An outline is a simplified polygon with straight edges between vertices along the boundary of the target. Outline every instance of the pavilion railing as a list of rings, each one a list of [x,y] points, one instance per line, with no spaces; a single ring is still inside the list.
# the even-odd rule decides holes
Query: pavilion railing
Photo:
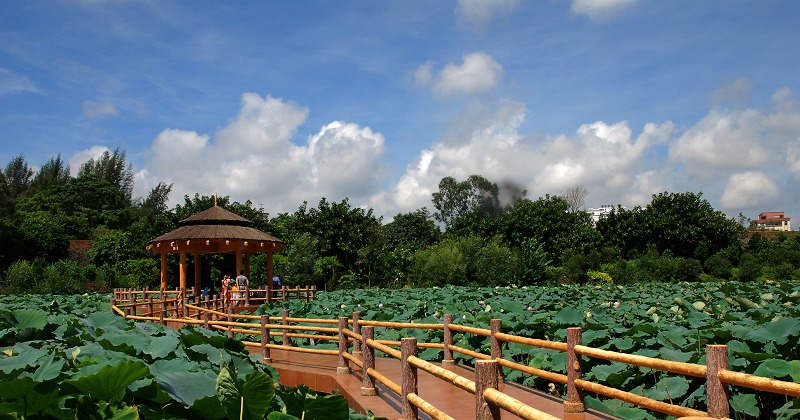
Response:
[[[726,418],[730,416],[730,399],[728,386],[732,385],[796,398],[800,396],[800,384],[736,372],[728,369],[728,348],[724,345],[706,345],[706,365],[678,362],[599,349],[581,345],[581,328],[567,328],[567,342],[543,340],[502,333],[500,319],[491,319],[490,330],[452,323],[452,314],[444,314],[443,324],[422,324],[361,320],[359,312],[354,312],[351,318],[325,319],[291,318],[285,308],[280,317],[234,314],[230,306],[225,313],[204,302],[199,305],[186,303],[184,316],[167,319],[176,326],[201,325],[209,329],[225,331],[231,339],[237,334],[260,336],[260,342],[242,341],[247,346],[260,347],[263,362],[272,362],[270,350],[275,349],[313,354],[338,355],[337,375],[350,373],[350,364],[356,365],[364,371],[361,394],[366,396],[377,395],[376,380],[401,398],[403,419],[417,419],[419,409],[435,420],[452,418],[420,397],[417,392],[417,370],[421,369],[448,383],[475,395],[476,419],[499,419],[501,409],[524,419],[551,419],[555,417],[535,409],[498,390],[498,384],[503,381],[502,367],[566,385],[567,397],[564,402],[564,413],[585,412],[582,391],[596,393],[654,411],[677,417],[697,417]],[[602,359],[706,380],[707,411],[703,411],[668,403],[581,379],[582,357]],[[503,358],[502,343],[514,343],[536,348],[567,352],[567,375],[538,369]],[[163,314],[166,309],[154,312],[149,307],[171,308],[176,298],[164,291],[165,303],[151,303],[151,296],[143,307],[141,303],[126,303],[119,305],[112,297],[112,312],[130,319],[166,323]],[[443,331],[443,343],[418,343],[415,338],[404,338],[399,341],[374,339],[375,328],[394,329],[434,329]],[[491,343],[490,355],[454,346],[454,333],[471,334],[490,338]],[[402,367],[401,384],[394,382],[375,368],[375,351],[400,360]],[[444,368],[454,364],[454,352],[475,359],[475,381]],[[443,349],[444,355],[441,366],[420,359],[415,353],[421,348]],[[338,342],[338,350],[298,347],[291,342],[308,339],[311,345],[319,341]]]

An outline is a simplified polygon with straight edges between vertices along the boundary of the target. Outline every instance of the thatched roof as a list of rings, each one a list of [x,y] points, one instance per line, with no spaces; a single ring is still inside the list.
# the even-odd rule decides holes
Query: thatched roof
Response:
[[[279,239],[255,228],[253,222],[218,206],[215,206],[180,221],[177,228],[152,240],[150,244],[166,241],[189,240],[235,239],[249,241],[274,242],[283,243]]]

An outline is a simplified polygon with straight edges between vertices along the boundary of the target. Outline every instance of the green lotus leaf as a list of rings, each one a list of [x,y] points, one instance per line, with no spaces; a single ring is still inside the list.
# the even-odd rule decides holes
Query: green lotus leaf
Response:
[[[4,357],[0,358],[0,371],[7,373],[18,370],[23,370],[36,364],[39,359],[47,355],[48,351],[44,349],[36,349],[30,348],[22,351],[15,346],[15,352],[19,353],[10,357]]]
[[[2,400],[11,400],[24,399],[33,389],[37,382],[30,377],[22,377],[7,381],[0,381],[0,396],[2,396]]]
[[[274,384],[270,376],[262,372],[254,372],[248,375],[244,381],[238,378],[234,369],[226,365],[220,372],[216,381],[216,393],[228,417],[244,419],[263,419],[275,394]]]
[[[276,411],[275,411],[268,413],[267,419],[270,420],[300,420],[300,419],[294,416],[280,412]]]
[[[38,309],[17,309],[12,312],[13,316],[11,322],[12,326],[18,330],[33,329],[42,329],[47,325],[48,315],[46,312]]]
[[[175,336],[160,336],[158,337],[152,337],[149,344],[146,348],[145,352],[155,359],[164,358],[175,353],[181,341]]]
[[[645,395],[649,398],[661,401],[669,401],[676,400],[684,396],[689,389],[690,383],[689,379],[682,377],[674,376],[676,377],[667,377],[660,380],[648,389]]]
[[[154,376],[156,380],[164,391],[177,401],[188,407],[193,406],[196,401],[205,397],[215,396],[215,378],[210,377],[203,372],[175,371],[177,372],[161,372]]]
[[[111,313],[101,312],[95,312],[97,313],[92,313],[87,317],[82,319],[81,322],[88,328],[106,331],[124,329],[128,326],[125,320],[119,316]],[[91,330],[90,333],[95,334]]]
[[[113,350],[130,355],[138,355],[141,349],[147,348],[151,342],[151,337],[122,332],[120,333],[106,333],[99,337],[99,343],[105,348],[109,350]]]
[[[125,393],[127,386],[149,374],[149,370],[145,364],[141,362],[125,362],[118,364],[105,366],[95,373],[72,380],[67,382],[85,394],[100,400],[112,402],[121,400]]]
[[[800,319],[788,317],[783,317],[772,321],[750,331],[747,337],[755,341],[762,342],[774,342],[781,345],[786,344],[791,337],[800,335]]]
[[[558,322],[569,327],[575,327],[579,326],[583,323],[584,317],[584,313],[582,310],[575,308],[564,308],[558,312],[553,319]]]
[[[210,420],[219,419],[225,417],[225,412],[219,400],[215,394],[214,396],[206,397],[198,399],[190,408],[193,414],[198,418]]]
[[[66,362],[62,357],[55,361],[55,352],[51,352],[48,356],[40,360],[40,365],[33,374],[32,378],[37,382],[43,382],[51,380],[59,376]]]
[[[762,361],[753,373],[753,375],[765,377],[786,380],[789,376],[793,382],[797,382],[800,377],[800,360],[787,361],[779,359],[770,359]]]
[[[736,413],[738,413],[758,418],[760,413],[755,396],[752,394],[732,394],[730,399],[731,407]],[[735,416],[731,413],[733,418],[742,417],[740,416]]]

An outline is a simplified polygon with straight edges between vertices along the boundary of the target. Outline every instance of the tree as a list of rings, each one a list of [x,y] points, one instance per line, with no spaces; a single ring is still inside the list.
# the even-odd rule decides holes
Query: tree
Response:
[[[138,208],[140,215],[147,217],[163,214],[168,210],[167,203],[168,205],[169,195],[172,189],[173,184],[168,185],[163,182],[159,182],[149,193],[147,197],[139,201],[136,207]]]
[[[528,241],[533,240],[542,246],[542,249],[555,265],[560,265],[562,254],[569,249],[585,254],[599,246],[601,237],[592,226],[590,216],[584,212],[568,212],[569,205],[563,197],[547,195],[534,201],[526,198],[517,200],[499,219],[499,232],[507,243],[514,247],[521,249]]]
[[[32,191],[40,191],[55,185],[62,185],[69,181],[70,177],[70,167],[61,160],[61,156],[60,154],[56,157],[51,159],[44,164],[42,166],[36,174],[31,184]]]
[[[16,198],[28,192],[30,188],[34,171],[29,166],[23,155],[18,155],[9,162],[6,167],[4,173],[7,187],[11,197]]]
[[[124,195],[128,201],[131,201],[134,184],[132,165],[126,162],[126,151],[120,151],[118,147],[113,153],[106,151],[98,159],[91,159],[83,164],[80,168],[78,175],[93,175],[109,182],[116,186]]]
[[[570,212],[576,212],[584,210],[585,199],[589,191],[582,185],[576,185],[566,191],[562,197],[567,201],[569,208],[568,206]]]
[[[427,208],[422,208],[409,213],[399,214],[395,216],[393,221],[384,226],[385,245],[391,248],[404,247],[411,250],[415,250],[432,244],[436,242],[440,233],[439,229],[434,222]]]
[[[498,215],[502,210],[499,199],[499,187],[480,175],[470,175],[466,181],[460,182],[449,176],[442,179],[439,184],[439,191],[434,193],[432,197],[433,204],[437,211],[433,216],[437,221],[443,222],[448,229],[459,219],[473,212],[485,215]]]
[[[597,223],[597,229],[607,241],[620,247],[624,255],[634,251],[641,253],[651,244],[660,255],[667,251],[676,256],[704,261],[712,255],[729,246],[739,244],[739,238],[742,228],[734,219],[729,219],[721,212],[714,210],[708,201],[702,198],[702,193],[671,193],[665,192],[653,196],[652,202],[643,209],[637,208],[632,211],[616,210]]]

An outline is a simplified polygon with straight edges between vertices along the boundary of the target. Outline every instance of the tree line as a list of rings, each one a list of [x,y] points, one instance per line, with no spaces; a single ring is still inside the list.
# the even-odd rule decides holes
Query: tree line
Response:
[[[650,204],[629,210],[619,206],[595,223],[582,206],[587,190],[579,185],[562,194],[528,199],[526,190],[473,175],[462,181],[445,176],[431,197],[433,206],[395,215],[388,223],[371,210],[352,206],[346,197],[337,203],[322,197],[315,207],[304,201],[293,213],[282,213],[271,217],[248,201],[242,203],[196,194],[171,209],[167,205],[172,186],[161,182],[144,197],[132,197],[134,177],[125,152],[118,149],[83,163],[74,176],[59,154],[34,171],[21,154],[10,161],[0,173],[0,292],[72,293],[121,287],[157,287],[159,279],[159,257],[144,249],[150,240],[178,226],[178,221],[211,207],[214,203],[254,222],[256,227],[283,240],[288,247],[274,257],[275,271],[287,285],[315,284],[324,290],[367,287],[429,287],[449,284],[491,286],[543,284],[579,284],[733,280],[749,281],[800,278],[800,236],[748,231],[743,215],[736,219],[727,217],[696,192],[665,192],[653,195]],[[226,255],[204,256],[203,285],[221,277],[233,265]],[[69,240],[91,239],[92,246],[84,256],[69,255]],[[255,284],[265,281],[264,255],[256,255],[251,262]],[[171,282],[177,282],[177,255],[168,260]]]

